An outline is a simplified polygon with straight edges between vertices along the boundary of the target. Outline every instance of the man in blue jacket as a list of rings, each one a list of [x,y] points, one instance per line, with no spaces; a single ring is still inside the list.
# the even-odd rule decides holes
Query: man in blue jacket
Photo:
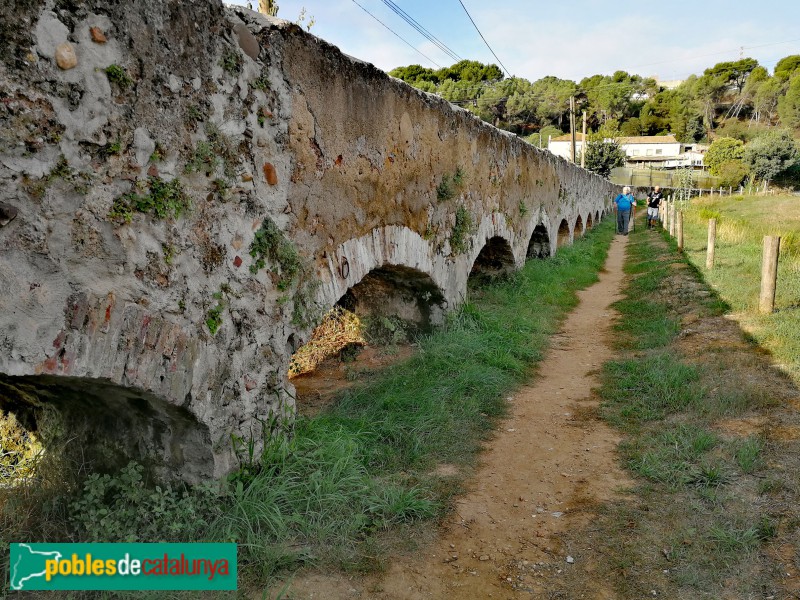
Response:
[[[632,216],[635,204],[635,200],[631,192],[631,188],[626,186],[621,193],[614,199],[615,209],[617,213],[617,233],[627,236],[628,234],[629,223]]]

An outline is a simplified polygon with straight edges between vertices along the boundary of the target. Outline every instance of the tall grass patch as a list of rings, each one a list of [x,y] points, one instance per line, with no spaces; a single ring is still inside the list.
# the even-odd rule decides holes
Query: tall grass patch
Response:
[[[766,590],[753,565],[763,543],[776,534],[776,527],[763,502],[756,502],[766,466],[763,440],[757,435],[738,437],[720,429],[718,419],[737,419],[770,405],[771,399],[752,379],[753,372],[735,372],[744,359],[726,355],[750,347],[740,340],[731,344],[722,343],[712,351],[682,350],[681,323],[684,314],[691,317],[691,327],[700,328],[704,319],[713,324],[725,308],[724,302],[701,286],[699,273],[676,254],[674,243],[667,243],[658,232],[636,230],[630,237],[625,272],[629,275],[624,298],[615,305],[621,316],[616,326],[623,355],[605,364],[601,373],[601,416],[625,434],[618,449],[620,460],[637,481],[631,500],[611,503],[604,508],[595,524],[597,533],[591,541],[610,568],[612,582],[621,597],[646,597],[654,588],[660,597],[724,598],[732,588],[742,597]],[[645,315],[659,317],[664,325],[656,328]]]
[[[777,360],[796,381],[800,382],[800,282],[800,199],[794,196],[759,197],[755,196],[735,196],[721,199],[695,199],[686,209],[684,227],[686,256],[703,274],[706,280],[732,308],[742,325],[759,343],[772,352]],[[777,311],[767,316],[758,313],[763,238],[765,235],[781,235],[781,244],[775,307]],[[718,219],[715,267],[710,270],[705,269],[708,218],[712,215]]]

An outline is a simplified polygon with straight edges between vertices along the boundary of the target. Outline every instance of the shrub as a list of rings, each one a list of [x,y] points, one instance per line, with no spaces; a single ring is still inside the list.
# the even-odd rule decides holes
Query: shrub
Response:
[[[721,137],[716,139],[710,146],[704,158],[704,163],[709,169],[712,175],[721,175],[720,169],[723,163],[735,160],[740,161],[744,155],[744,144],[741,140],[730,137]]]
[[[754,177],[760,180],[771,181],[777,175],[793,166],[797,162],[798,149],[791,135],[785,131],[772,131],[758,137],[748,144],[745,149],[743,159]]]
[[[718,165],[716,174],[720,177],[719,184],[725,187],[738,187],[749,174],[747,166],[740,160],[732,159],[734,160],[728,160]]]
[[[165,542],[192,541],[198,539],[204,530],[217,515],[218,509],[215,505],[215,496],[212,490],[206,487],[178,490],[167,487],[147,487],[144,475],[144,466],[131,462],[116,475],[91,474],[85,482],[82,494],[70,507],[74,523],[82,530],[89,541],[106,542]]]

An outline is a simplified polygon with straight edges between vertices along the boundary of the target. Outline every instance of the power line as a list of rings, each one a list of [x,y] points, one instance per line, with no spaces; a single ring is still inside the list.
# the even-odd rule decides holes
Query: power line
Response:
[[[442,67],[432,59],[427,56],[406,40],[389,27],[364,7],[355,0],[352,0],[354,4],[360,7],[360,8],[393,34],[419,54],[431,63],[437,67],[441,69]]]
[[[759,48],[790,43],[800,41],[800,37],[795,39],[749,46],[740,46],[739,48],[728,50],[696,55],[689,57],[684,57],[664,60],[651,63],[630,66],[629,69],[633,69],[643,67],[656,65],[679,61],[684,61],[690,59],[727,54],[734,52]]]
[[[474,20],[467,9],[462,0],[459,0],[459,2],[475,28],[484,42],[505,72],[508,77],[509,70],[505,67],[487,41],[477,26]]]
[[[418,22],[401,8],[391,0],[382,0],[385,5],[407,23],[451,58],[457,62],[463,59],[442,42],[426,29]]]

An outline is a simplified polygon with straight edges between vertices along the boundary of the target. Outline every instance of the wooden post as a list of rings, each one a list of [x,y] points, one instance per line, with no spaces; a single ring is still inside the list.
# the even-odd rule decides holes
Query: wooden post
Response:
[[[684,247],[683,228],[683,211],[678,211],[676,217],[676,232],[678,252],[682,252]]]
[[[774,310],[774,306],[777,277],[780,241],[780,236],[764,236],[763,241],[763,253],[761,279],[761,288],[759,300],[759,311],[764,314],[771,314]]]
[[[581,167],[585,169],[585,155],[587,144],[587,115],[586,111],[583,111],[582,133],[581,156]]]
[[[706,262],[706,268],[710,270],[714,267],[715,253],[716,231],[716,218],[710,218],[708,225],[707,251]]]
[[[676,206],[674,202],[670,208],[670,214],[669,233],[671,237],[675,237],[676,223]]]
[[[570,124],[571,146],[571,162],[575,165],[576,157],[576,142],[575,119],[575,100],[574,96],[570,96]]]

